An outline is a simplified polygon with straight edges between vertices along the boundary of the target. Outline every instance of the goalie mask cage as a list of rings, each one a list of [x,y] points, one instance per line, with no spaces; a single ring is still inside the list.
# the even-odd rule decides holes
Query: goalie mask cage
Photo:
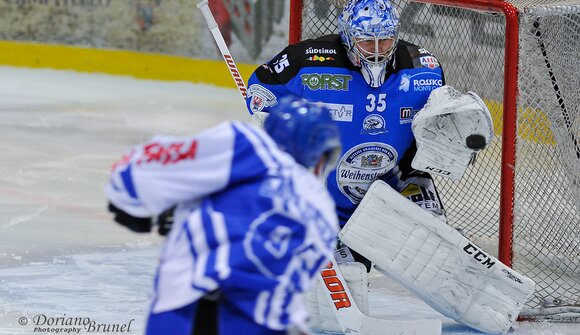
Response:
[[[535,294],[522,313],[523,317],[579,322],[580,312],[580,214],[580,1],[556,1],[534,0],[508,2],[493,0],[420,0],[416,2],[395,0],[401,19],[400,37],[425,48],[438,57],[445,73],[446,83],[464,92],[470,90],[476,92],[486,101],[494,118],[495,136],[493,145],[478,155],[477,162],[459,182],[437,177],[436,182],[446,209],[449,224],[462,230],[474,241],[490,252],[497,250],[497,257],[507,265],[533,279],[537,283]],[[336,20],[345,0],[292,0],[290,16],[290,43],[337,32]]]

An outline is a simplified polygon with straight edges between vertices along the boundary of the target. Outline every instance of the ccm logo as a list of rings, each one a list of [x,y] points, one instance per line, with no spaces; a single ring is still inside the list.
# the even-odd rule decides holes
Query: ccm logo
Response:
[[[482,251],[472,244],[468,243],[469,244],[462,249],[468,254],[473,256],[473,258],[483,265],[487,267],[488,269],[492,267],[495,263],[495,262],[490,260],[492,259]]]
[[[429,171],[432,171],[439,174],[446,175],[450,175],[451,173],[451,172],[444,170],[436,168],[430,167],[431,166],[426,166],[425,169]]]
[[[337,310],[341,308],[347,308],[351,306],[351,303],[348,296],[345,291],[344,285],[337,276],[336,272],[333,268],[332,263],[329,263],[321,272],[322,277],[326,287],[329,292],[332,299]]]

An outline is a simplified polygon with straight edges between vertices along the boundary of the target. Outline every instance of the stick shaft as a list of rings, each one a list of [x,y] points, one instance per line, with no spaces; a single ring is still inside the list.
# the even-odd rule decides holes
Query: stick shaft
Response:
[[[247,96],[247,89],[233,58],[231,55],[226,43],[212,14],[208,4],[208,0],[202,0],[197,6],[201,11],[209,29],[218,47],[223,58],[241,95],[245,100]]]

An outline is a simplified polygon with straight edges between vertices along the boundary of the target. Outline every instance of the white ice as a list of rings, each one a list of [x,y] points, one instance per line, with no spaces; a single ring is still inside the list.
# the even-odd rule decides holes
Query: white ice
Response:
[[[59,317],[88,318],[98,324],[131,324],[131,334],[142,334],[157,257],[163,239],[152,234],[136,235],[111,221],[102,190],[107,178],[110,165],[131,146],[144,141],[154,134],[191,134],[227,119],[249,119],[237,90],[189,83],[138,80],[133,78],[50,70],[0,67],[0,335],[37,334],[34,323]],[[372,313],[402,317],[440,317],[430,308],[384,278],[376,277],[373,281],[371,299]],[[517,323],[513,335],[533,335],[580,334],[580,325],[537,323]],[[478,334],[448,319],[444,319],[444,334]],[[48,328],[47,322],[39,327]]]

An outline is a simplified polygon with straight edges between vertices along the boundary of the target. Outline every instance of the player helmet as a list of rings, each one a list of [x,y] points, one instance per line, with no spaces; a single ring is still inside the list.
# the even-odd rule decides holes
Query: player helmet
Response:
[[[399,17],[393,4],[387,0],[350,0],[338,18],[339,34],[347,50],[349,59],[356,66],[360,66],[362,74],[368,84],[372,87],[380,87],[384,81],[387,65],[395,51],[398,38],[399,26]]]
[[[341,151],[341,143],[339,130],[331,116],[329,110],[321,103],[312,103],[296,97],[285,97],[271,110],[264,123],[264,128],[282,150],[290,154],[298,163],[311,170],[324,178],[335,167]],[[317,167],[322,158],[324,158],[322,167]]]

